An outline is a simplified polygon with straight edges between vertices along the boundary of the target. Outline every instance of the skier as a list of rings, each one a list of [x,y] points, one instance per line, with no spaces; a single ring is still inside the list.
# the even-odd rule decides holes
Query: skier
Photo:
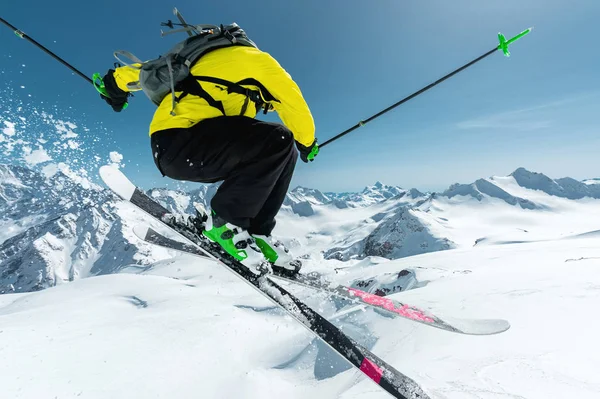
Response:
[[[303,162],[312,161],[318,152],[313,118],[298,86],[273,57],[252,45],[230,45],[204,54],[190,66],[188,77],[174,88],[172,97],[166,95],[158,105],[149,129],[152,152],[155,164],[163,175],[178,180],[205,183],[222,182],[211,202],[211,208],[203,232],[208,239],[219,244],[224,250],[250,268],[255,268],[266,258],[272,265],[274,272],[290,275],[298,272],[300,266],[281,242],[274,240],[271,234],[276,224],[275,217],[282,205],[292,177],[297,157],[296,146]],[[117,112],[121,111],[131,91],[139,90],[140,70],[137,64],[110,69],[103,79],[108,96],[100,96]],[[264,122],[254,118],[260,109],[277,112],[284,124]]]

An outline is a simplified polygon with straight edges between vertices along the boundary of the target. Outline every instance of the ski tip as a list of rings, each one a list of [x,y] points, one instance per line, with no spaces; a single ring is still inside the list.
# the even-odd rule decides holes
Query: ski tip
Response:
[[[109,165],[105,165],[99,168],[99,173],[100,177],[109,188],[122,198],[128,200],[132,197],[134,193],[136,188],[134,184],[130,182],[128,178],[117,168],[113,166]]]
[[[147,240],[146,239],[151,230],[148,226],[144,225],[137,225],[133,227],[133,231],[135,235],[139,238],[143,240]]]

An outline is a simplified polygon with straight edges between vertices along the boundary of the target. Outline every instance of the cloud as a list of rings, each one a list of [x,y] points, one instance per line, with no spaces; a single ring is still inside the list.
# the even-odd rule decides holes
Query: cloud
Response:
[[[521,131],[532,131],[547,128],[552,126],[552,120],[520,120],[512,118],[507,115],[496,115],[462,122],[457,125],[459,129],[507,129]]]
[[[464,130],[471,129],[508,129],[516,131],[530,131],[548,128],[554,125],[553,114],[550,109],[558,108],[568,104],[576,102],[598,95],[598,91],[591,93],[586,93],[561,100],[544,103],[537,105],[520,109],[502,112],[495,114],[469,120],[458,123],[457,127]]]

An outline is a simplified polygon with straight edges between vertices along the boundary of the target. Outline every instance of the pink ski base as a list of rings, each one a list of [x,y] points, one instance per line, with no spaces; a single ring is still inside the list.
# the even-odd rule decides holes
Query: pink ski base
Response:
[[[379,384],[382,378],[383,370],[374,363],[365,357],[362,362],[360,367],[360,371],[361,371],[375,382]]]
[[[348,288],[349,292],[363,299],[366,303],[378,306],[381,306],[387,310],[391,311],[413,320],[430,323],[435,323],[434,319],[428,316],[421,311],[408,305],[403,305],[398,308],[395,305],[392,300],[372,294],[352,288]]]

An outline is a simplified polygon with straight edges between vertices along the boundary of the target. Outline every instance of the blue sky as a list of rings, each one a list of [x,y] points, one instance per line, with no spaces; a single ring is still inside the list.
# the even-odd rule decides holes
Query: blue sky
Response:
[[[499,30],[509,37],[532,25],[535,32],[511,47],[512,57],[506,58],[498,52],[446,82],[325,148],[312,165],[298,164],[293,184],[329,191],[356,190],[376,181],[426,190],[440,190],[455,182],[470,182],[480,177],[507,174],[521,166],[556,177],[569,176],[580,179],[600,176],[599,149],[600,57],[596,42],[600,3],[596,0],[543,0],[467,1],[335,0],[202,2],[181,0],[174,4],[151,0],[140,3],[106,0],[100,5],[81,1],[26,2],[8,2],[0,11],[4,18],[88,74],[105,71],[113,65],[112,51],[119,49],[129,50],[143,59],[154,58],[183,36],[160,38],[160,22],[172,19],[171,8],[176,5],[190,23],[228,23],[234,21],[243,27],[262,50],[273,54],[299,84],[313,113],[319,138],[322,142],[494,47]],[[118,151],[124,155],[127,174],[145,188],[168,185],[152,164],[147,129],[155,107],[141,94],[134,97],[128,110],[116,115],[83,80],[27,42],[17,39],[9,29],[0,25],[0,87],[9,101],[23,101],[25,106],[18,111],[26,114],[30,108],[53,110],[63,117],[89,129],[77,133],[89,144],[88,151]]]

